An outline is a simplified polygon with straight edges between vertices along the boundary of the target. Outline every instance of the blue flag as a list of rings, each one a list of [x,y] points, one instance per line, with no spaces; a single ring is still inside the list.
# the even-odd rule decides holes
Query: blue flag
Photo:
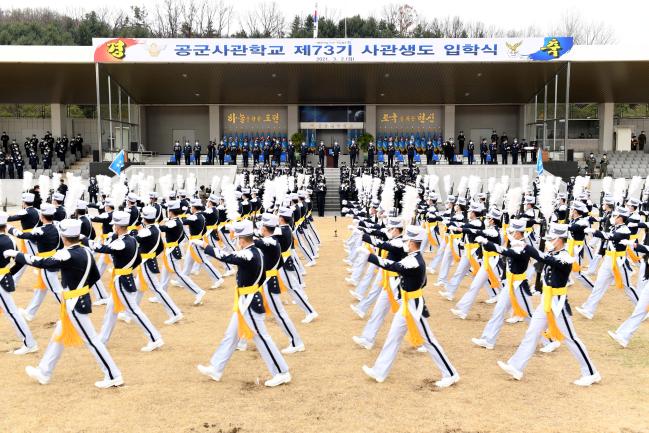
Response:
[[[539,147],[537,157],[537,162],[536,167],[537,175],[540,176],[543,174],[544,170],[542,156],[542,151]]]
[[[117,155],[108,168],[117,175],[119,176],[124,167],[125,167],[126,159],[124,150],[121,150]]]

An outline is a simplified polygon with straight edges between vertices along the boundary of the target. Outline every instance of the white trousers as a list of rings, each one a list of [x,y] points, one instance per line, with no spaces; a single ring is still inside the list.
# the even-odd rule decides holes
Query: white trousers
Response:
[[[387,291],[383,288],[379,294],[370,317],[365,326],[362,333],[362,337],[371,344],[374,344],[377,334],[389,312],[391,307]],[[399,279],[394,277],[390,277],[390,281],[391,289],[395,298],[397,298]]]
[[[178,278],[179,283],[191,293],[196,295],[204,291],[182,270],[180,260],[175,258],[171,253],[171,251],[166,251],[162,254],[165,254],[171,270]],[[167,290],[168,285],[170,278],[170,273],[163,264],[161,276],[162,275],[161,285],[163,290]]]
[[[438,267],[444,255],[447,248],[447,244],[444,237],[440,236],[436,234],[436,238],[439,246],[436,251],[434,256],[429,265],[429,269],[434,270]]]
[[[288,366],[279,350],[268,333],[264,321],[265,315],[256,313],[247,308],[243,315],[248,327],[253,331],[253,340],[260,354],[268,369],[273,376],[279,373],[284,373],[288,372]],[[227,363],[230,359],[235,350],[240,339],[238,335],[238,320],[237,313],[233,313],[230,321],[223,338],[213,355],[210,362],[213,367],[218,374],[222,374]]]
[[[365,273],[364,273],[355,290],[355,293],[362,297],[364,296],[370,286],[371,286],[372,282],[380,272],[379,268],[372,263],[368,263],[366,267],[359,266],[359,269],[365,269]],[[357,282],[359,278],[355,278],[354,274],[352,274],[352,278]]]
[[[464,253],[461,257],[456,268],[454,273],[450,280],[445,286],[448,293],[454,296],[461,282],[470,270],[470,263],[466,248]]]
[[[608,288],[615,280],[613,272],[613,258],[609,256],[605,256],[602,265],[597,274],[596,282],[590,295],[581,307],[592,315],[594,315],[598,305]],[[634,305],[637,304],[639,297],[637,291],[631,284],[631,272],[627,267],[625,257],[616,258],[621,276],[624,290],[627,295]]]
[[[216,283],[222,279],[221,275],[214,265],[209,259],[201,250],[201,248],[196,245],[190,243],[184,257],[185,261],[184,262],[183,274],[189,275],[195,265],[199,268],[205,269],[214,283]],[[190,252],[191,248],[202,263],[197,262],[194,257]]]
[[[632,313],[627,320],[620,325],[616,332],[619,335],[627,342],[631,339],[633,335],[637,330],[649,312],[649,284],[647,284],[647,280],[643,278],[641,283],[643,287],[638,301]]]
[[[104,374],[105,379],[113,379],[121,377],[121,373],[112,358],[104,344],[96,333],[91,320],[88,315],[79,313],[74,310],[75,300],[66,301],[66,308],[72,324],[88,349],[92,354],[99,365]],[[54,369],[64,350],[64,346],[56,341],[52,338],[39,364],[39,369],[45,376],[50,377],[53,373]],[[58,320],[53,336],[58,335],[61,331],[62,324]]]
[[[296,272],[292,271],[287,271],[286,269],[282,268],[278,274],[278,276],[287,289],[290,295],[296,303],[307,315],[312,313],[315,311],[311,305],[306,294],[301,285],[297,283]]]
[[[16,305],[10,292],[6,292],[3,288],[0,287],[0,308],[6,318],[8,319],[15,331],[17,336],[21,339],[24,345],[31,348],[35,346],[36,342],[32,335],[29,327],[25,320],[18,310]],[[4,278],[12,278],[5,274]]]
[[[54,271],[50,271],[42,269],[37,269],[46,287],[45,289],[35,289],[34,294],[29,304],[25,309],[28,314],[32,316],[35,316],[45,298],[49,291],[60,305],[61,300],[60,295],[63,289],[58,278],[58,272]]]
[[[357,308],[366,314],[369,309],[377,300],[379,296],[382,292],[382,282],[383,278],[382,275],[382,271],[383,270],[379,269],[372,280],[372,285],[371,283],[370,289],[366,296],[357,304]]]
[[[478,271],[478,272],[472,280],[469,289],[456,304],[456,308],[462,311],[463,315],[468,313],[474,303],[478,293],[481,287],[485,287],[488,297],[491,298],[499,293],[499,292],[492,288],[488,277],[488,273],[484,264],[483,264]],[[491,268],[497,276],[498,274],[497,265],[498,261],[498,257],[490,257]]]
[[[539,339],[548,326],[546,314],[541,303],[534,311],[527,330],[517,350],[507,363],[513,367],[522,372],[533,355],[536,349]],[[576,334],[570,317],[564,308],[559,315],[555,315],[555,320],[560,331],[565,337],[563,342],[579,363],[582,376],[595,374],[596,369],[589,356],[586,347]]]
[[[157,274],[154,274],[146,265],[146,261],[140,265],[142,268],[142,274],[145,280],[147,286],[154,294],[167,313],[170,319],[181,314],[181,311],[168,293],[162,289]],[[138,295],[144,292],[138,291]]]
[[[506,283],[504,288],[500,291],[491,317],[485,327],[482,333],[481,338],[485,340],[490,344],[495,345],[505,320],[505,316],[508,314],[512,307],[511,299],[508,287]],[[528,323],[533,313],[533,307],[531,297],[525,293],[521,285],[521,281],[514,281],[513,288],[514,294],[519,305],[528,315],[524,318]]]
[[[448,274],[453,263],[454,262],[453,249],[455,249],[457,254],[457,246],[453,244],[457,242],[449,242],[444,249],[444,252],[441,261],[438,277],[438,282],[444,283],[444,285],[448,284],[448,279],[447,281]]]
[[[131,318],[142,330],[149,341],[153,342],[158,340],[162,337],[159,332],[154,326],[146,315],[141,309],[137,300],[137,292],[127,292],[122,286],[120,282],[120,276],[115,276],[114,281],[117,295],[125,310]],[[107,344],[111,336],[117,321],[118,314],[115,310],[115,300],[111,297],[108,302],[105,313],[100,334],[100,338],[103,343]]]
[[[384,345],[375,363],[373,368],[378,377],[384,378],[387,377],[395,361],[402,341],[407,332],[407,327],[406,318],[402,315],[403,304],[400,309],[394,316]],[[423,339],[423,345],[427,350],[429,355],[434,363],[440,371],[443,377],[448,377],[457,374],[457,372],[444,352],[441,346],[434,336],[430,328],[426,319],[420,316],[417,318],[413,312],[417,309],[414,299],[409,301],[408,314],[412,315],[419,331]]]
[[[285,309],[281,298],[281,294],[270,293],[266,283],[264,283],[264,289],[266,298],[275,321],[283,332],[289,339],[291,346],[296,347],[304,344],[297,329]]]

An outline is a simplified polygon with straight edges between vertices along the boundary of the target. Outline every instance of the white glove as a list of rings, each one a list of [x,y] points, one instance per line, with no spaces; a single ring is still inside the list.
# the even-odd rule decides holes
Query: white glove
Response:
[[[201,248],[205,247],[204,246],[204,241],[201,239],[192,239],[194,240],[190,240],[190,242],[191,244]]]
[[[4,258],[13,258],[17,256],[19,252],[20,251],[9,249],[11,250],[5,250],[3,253]]]
[[[482,236],[479,236],[475,238],[475,240],[476,242],[483,245],[487,243],[488,241],[489,240]]]
[[[357,249],[356,255],[355,257],[359,259],[361,263],[366,263],[370,254],[370,253],[368,249],[363,247],[361,247]]]
[[[592,228],[589,227],[584,230],[585,233],[590,234],[594,233],[596,230]]]
[[[460,230],[461,229],[455,226],[450,226],[449,229],[451,231],[456,232]]]
[[[635,241],[628,239],[624,239],[620,241],[620,244],[627,246],[632,246],[635,242]]]
[[[14,227],[10,227],[8,231],[9,231],[9,233],[15,237],[22,235],[22,232],[18,229]]]

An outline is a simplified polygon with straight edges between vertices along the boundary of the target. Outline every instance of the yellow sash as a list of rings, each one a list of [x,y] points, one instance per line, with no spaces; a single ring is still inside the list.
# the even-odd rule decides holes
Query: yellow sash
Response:
[[[635,263],[639,263],[640,259],[638,255],[635,253],[634,249],[628,246],[627,247],[627,252],[629,259]],[[632,234],[629,239],[632,241],[636,241],[638,238],[638,234]]]
[[[429,243],[433,246],[438,246],[438,244],[433,235],[432,232],[437,225],[437,222],[426,222],[425,225],[426,230]]]
[[[502,224],[503,238],[504,242],[504,246],[507,247],[509,241],[507,233],[507,230],[509,225],[508,223],[504,223]]]
[[[514,281],[524,281],[527,277],[525,273],[518,274],[514,274],[508,270],[507,275],[507,281],[510,299],[514,315],[518,317],[523,318],[528,317],[527,313],[519,304],[515,295],[514,288]]]
[[[147,265],[143,262],[150,259],[154,259],[156,256],[155,250],[154,252],[145,253],[141,254],[142,264],[137,268],[138,276],[141,285],[140,288],[141,291],[144,292],[148,290],[148,285],[143,272],[142,267]]]
[[[468,256],[468,258],[470,263],[471,271],[474,276],[476,275],[480,267],[479,263],[477,261],[472,253],[475,250],[479,247],[479,244],[475,243],[468,243],[466,244],[465,245],[465,252]]]
[[[382,270],[382,284],[383,290],[385,290],[387,294],[390,305],[390,308],[393,314],[398,311],[399,305],[397,301],[394,297],[393,291],[390,285],[390,277],[396,277],[399,275],[395,272],[388,271],[386,270]]]
[[[454,261],[457,262],[461,259],[460,258],[454,246],[453,240],[458,240],[458,241],[462,238],[463,234],[462,233],[458,233],[456,234],[450,234],[448,235],[449,239],[449,246],[451,249]]]
[[[618,265],[617,258],[622,257],[626,257],[627,251],[612,251],[607,250],[604,255],[611,257],[612,263],[612,269],[615,281],[616,288],[621,289],[625,286],[622,280],[621,272]]]
[[[36,289],[39,290],[46,290],[47,288],[42,276],[42,272],[47,272],[44,270],[36,270],[37,276],[37,280]],[[37,256],[41,258],[48,258],[53,256],[56,254],[56,250],[50,250],[52,251],[43,252],[39,252],[38,251]]]
[[[572,268],[572,272],[580,272],[579,257],[575,257],[575,253],[574,248],[576,246],[582,246],[584,245],[584,241],[578,241],[571,238],[568,241],[567,250],[570,255],[571,256],[575,258],[575,260],[573,263]]]
[[[239,338],[251,339],[254,335],[252,331],[244,319],[243,315],[239,309],[239,297],[242,296],[253,294],[260,291],[259,285],[254,285],[252,286],[240,287],[236,287],[234,293],[234,301],[233,312],[237,313],[238,323],[238,334]],[[270,311],[267,307],[265,297],[261,291],[267,315]]]
[[[18,241],[19,251],[23,253],[23,254],[27,253],[26,240],[24,239],[18,239]],[[23,233],[29,233],[33,231],[33,229],[25,229],[24,228]]]
[[[201,235],[193,235],[189,237],[190,242],[188,248],[189,252],[189,253],[196,263],[202,264],[203,262],[193,246],[194,246],[191,242],[193,240],[197,240],[202,238]]]
[[[498,256],[498,252],[485,251],[483,248],[483,262],[488,275],[488,278],[490,282],[491,288],[496,289],[500,288],[500,281],[498,277],[493,270],[490,263],[489,258]]]
[[[547,336],[554,340],[562,341],[565,338],[558,328],[552,309],[552,300],[554,296],[567,295],[567,287],[555,288],[543,285],[543,297],[542,301],[548,324]]]
[[[291,251],[290,249],[286,251],[281,253],[282,258],[285,260],[291,257]]]
[[[66,306],[66,300],[75,299],[90,293],[89,292],[89,286],[85,286],[79,289],[64,291],[62,293],[62,301],[60,304],[60,311],[61,331],[59,335],[54,336],[55,341],[67,347],[72,346],[79,346],[83,342],[76,329],[73,325],[68,314]]]
[[[127,229],[130,233],[130,231],[135,231],[140,230],[141,226],[139,225],[131,225],[127,227]]]
[[[103,254],[102,260],[108,265],[110,265],[112,260],[110,254]],[[101,237],[101,239],[105,240],[109,238],[110,236],[110,234],[102,234]]]
[[[114,281],[117,276],[133,275],[133,268],[113,268],[113,269],[109,286],[113,300],[114,307],[113,309],[114,313],[119,313],[125,311],[125,308],[117,294],[116,287]]]
[[[408,333],[407,336],[408,341],[415,347],[420,347],[423,343],[423,339],[417,327],[413,316],[409,312],[409,308],[408,301],[414,299],[423,297],[423,288],[412,292],[407,292],[402,289],[401,290],[402,303],[403,307],[401,312],[406,321]]]
[[[9,274],[11,266],[7,266],[3,268],[0,268],[0,279],[4,278],[5,275]],[[2,310],[0,310],[0,315],[2,314]]]
[[[281,278],[279,278],[279,274],[277,269],[271,269],[271,270],[265,272],[266,279],[268,280],[273,277],[276,277],[280,290],[281,293],[286,293],[287,289]]]
[[[178,246],[178,242],[172,242],[168,243],[164,243],[165,251],[162,255],[163,260],[163,264],[165,268],[169,273],[173,273],[173,271],[169,263],[169,261],[167,257],[166,250],[168,248],[174,248]]]

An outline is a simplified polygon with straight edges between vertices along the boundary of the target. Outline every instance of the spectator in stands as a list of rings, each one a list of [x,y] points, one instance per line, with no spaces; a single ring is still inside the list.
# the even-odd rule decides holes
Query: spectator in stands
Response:
[[[8,151],[8,147],[9,137],[5,131],[4,130],[1,137],[0,135],[0,139],[2,142],[3,149],[4,153],[7,153]]]
[[[607,154],[605,153],[600,161],[600,178],[603,178],[607,176],[607,171],[608,163]]]
[[[644,151],[644,148],[646,144],[647,139],[646,136],[644,129],[640,134],[638,138],[638,142],[639,148],[640,151]]]

